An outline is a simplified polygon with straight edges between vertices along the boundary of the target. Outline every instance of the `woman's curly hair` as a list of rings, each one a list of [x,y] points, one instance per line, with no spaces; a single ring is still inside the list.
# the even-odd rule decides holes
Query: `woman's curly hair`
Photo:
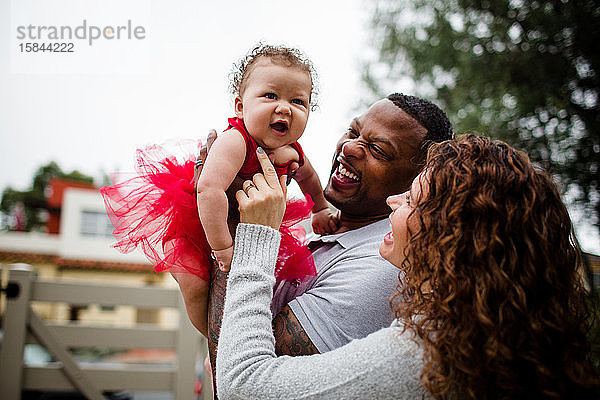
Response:
[[[573,242],[571,221],[552,179],[533,165],[525,153],[513,149],[505,143],[466,134],[457,140],[431,145],[425,172],[427,187],[409,218],[412,228],[402,268],[400,292],[391,299],[396,316],[406,322],[405,328],[415,333],[424,342],[422,384],[436,399],[471,399],[588,398],[598,390],[598,376],[589,362],[589,344],[586,338],[589,320],[579,269],[579,252]]]
[[[235,96],[242,96],[247,86],[248,78],[251,74],[256,62],[263,57],[268,58],[272,63],[286,67],[295,68],[308,73],[311,79],[310,107],[313,111],[317,106],[318,88],[316,71],[312,63],[300,50],[280,45],[271,45],[259,43],[234,65],[230,76],[230,91]]]

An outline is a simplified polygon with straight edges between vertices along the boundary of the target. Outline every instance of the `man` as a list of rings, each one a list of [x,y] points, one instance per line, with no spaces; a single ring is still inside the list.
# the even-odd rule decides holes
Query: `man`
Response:
[[[400,94],[393,94],[371,106],[368,111],[352,121],[348,130],[338,142],[329,181],[324,191],[326,199],[339,210],[339,227],[334,234],[320,237],[310,243],[318,274],[315,278],[297,287],[292,283],[280,283],[275,289],[273,327],[277,354],[304,355],[328,351],[389,325],[392,317],[388,302],[397,285],[398,270],[379,256],[378,249],[383,237],[389,230],[387,196],[407,191],[413,179],[422,169],[429,143],[452,139],[452,129],[445,113],[428,101]],[[211,275],[208,314],[208,339],[212,366],[214,366],[226,286],[226,274],[214,267]],[[179,282],[185,298],[186,287]],[[193,312],[188,312],[194,322]]]

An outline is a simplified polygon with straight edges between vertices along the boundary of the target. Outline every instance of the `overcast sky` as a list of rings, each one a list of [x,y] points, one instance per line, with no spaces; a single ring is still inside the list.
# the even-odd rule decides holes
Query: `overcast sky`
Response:
[[[99,178],[103,172],[132,171],[135,149],[146,144],[159,143],[172,139],[205,137],[209,128],[224,129],[227,117],[232,116],[232,99],[228,92],[228,75],[234,62],[259,41],[298,47],[312,59],[319,74],[320,92],[320,108],[311,114],[305,134],[300,141],[324,183],[327,179],[335,143],[352,118],[360,111],[357,106],[365,91],[360,82],[360,65],[365,53],[374,50],[369,42],[367,0],[280,2],[276,1],[120,0],[97,1],[85,0],[0,0],[0,187],[27,188],[36,169],[53,159],[66,171],[77,170]],[[46,40],[39,42],[74,43],[74,53],[22,52],[20,46],[37,40],[17,38],[18,26],[69,26],[74,30],[85,22],[87,39]],[[143,29],[143,39],[128,39],[124,30],[120,39],[97,39],[89,46],[90,25],[102,29],[128,25]],[[597,235],[588,230],[583,241],[587,248],[600,252]],[[411,82],[399,82],[394,90],[412,92]]]
[[[234,62],[260,40],[298,47],[307,53],[316,65],[321,84],[320,109],[313,113],[301,142],[321,177],[326,179],[335,142],[352,117],[360,86],[358,65],[362,48],[366,41],[366,18],[359,0],[325,2],[319,1],[285,2],[253,1],[202,2],[198,1],[59,1],[3,0],[0,15],[2,56],[0,84],[0,130],[2,138],[0,188],[9,185],[24,189],[30,182],[36,167],[55,159],[64,170],[77,169],[97,177],[101,171],[128,170],[132,168],[135,148],[145,144],[162,142],[168,139],[205,137],[208,128],[223,129],[232,113],[232,99],[228,92],[228,75]],[[19,53],[18,46],[22,41],[15,40],[18,25],[81,25],[84,20],[97,26],[116,25],[130,20],[145,27],[146,37],[143,41],[98,41],[91,46],[75,42],[75,54]],[[138,5],[124,13],[122,3]],[[87,3],[87,7],[67,7],[76,3]],[[132,52],[139,57],[131,61]]]

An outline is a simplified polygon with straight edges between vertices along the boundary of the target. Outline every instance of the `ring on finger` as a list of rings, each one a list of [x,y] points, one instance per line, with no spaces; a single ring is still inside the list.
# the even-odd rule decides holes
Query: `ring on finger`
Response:
[[[255,188],[257,187],[253,184],[255,183],[250,182],[249,183],[243,190],[246,194],[247,196],[249,191],[251,188]]]

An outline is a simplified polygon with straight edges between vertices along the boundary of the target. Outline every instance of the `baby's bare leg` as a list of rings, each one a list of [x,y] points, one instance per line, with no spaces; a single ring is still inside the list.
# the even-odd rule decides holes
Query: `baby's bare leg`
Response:
[[[205,336],[207,336],[208,330],[208,304],[209,282],[192,273],[184,272],[170,272],[179,285],[184,301],[189,319],[196,328]],[[177,262],[181,265],[192,267],[205,264],[207,262],[198,258],[199,254],[191,252],[184,254],[179,254]],[[189,240],[178,236],[169,240],[164,243],[164,249],[165,253],[173,254],[175,246],[182,245],[182,240]]]
[[[192,323],[204,336],[208,337],[208,304],[209,282],[203,280],[197,276],[190,273],[172,273],[172,275],[179,285],[184,301],[189,319]],[[237,208],[237,202],[235,199],[235,194],[241,187],[243,180],[239,178],[236,178],[226,193],[229,199],[228,222],[229,228],[233,238],[235,235],[235,230],[239,221],[239,212]],[[169,247],[175,244],[168,240],[165,244],[166,251]],[[185,261],[193,264],[193,260]]]
[[[184,301],[189,319],[199,332],[207,338],[208,333],[208,294],[209,282],[202,279],[194,274],[188,273],[172,273],[172,275],[179,285]]]

